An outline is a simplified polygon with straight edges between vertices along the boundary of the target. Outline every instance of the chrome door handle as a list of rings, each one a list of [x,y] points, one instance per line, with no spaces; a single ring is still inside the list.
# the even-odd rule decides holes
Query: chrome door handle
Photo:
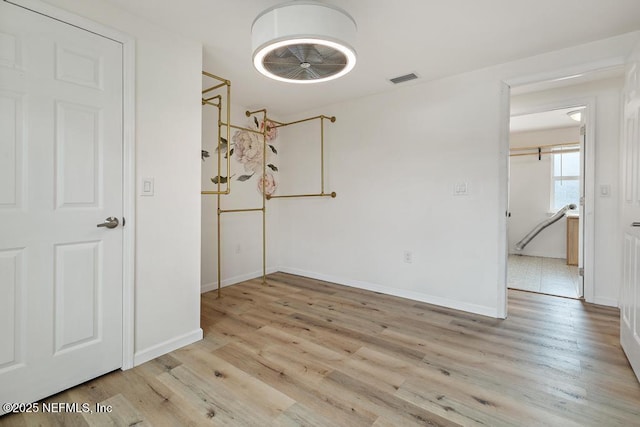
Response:
[[[640,222],[632,222],[631,226],[634,227],[640,227]]]
[[[119,220],[115,217],[109,217],[105,219],[105,222],[98,224],[97,223],[97,227],[105,227],[111,229],[116,228],[119,224]]]

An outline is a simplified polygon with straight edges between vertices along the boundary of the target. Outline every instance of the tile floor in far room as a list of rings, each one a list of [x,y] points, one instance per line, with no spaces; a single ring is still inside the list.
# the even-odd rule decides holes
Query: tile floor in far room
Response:
[[[509,255],[508,260],[508,271],[507,284],[508,288],[524,290],[574,298],[578,298],[577,291],[577,287],[579,278],[577,266],[568,266],[565,259],[550,258],[516,255]]]

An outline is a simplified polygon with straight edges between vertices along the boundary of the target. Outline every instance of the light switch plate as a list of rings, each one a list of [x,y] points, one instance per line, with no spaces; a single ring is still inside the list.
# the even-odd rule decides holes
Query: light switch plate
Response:
[[[468,184],[465,182],[459,182],[454,184],[454,190],[453,194],[456,196],[460,196],[467,195],[468,193]]]
[[[146,178],[142,178],[141,189],[140,195],[143,196],[153,196],[154,194],[154,178],[152,177],[144,177]]]

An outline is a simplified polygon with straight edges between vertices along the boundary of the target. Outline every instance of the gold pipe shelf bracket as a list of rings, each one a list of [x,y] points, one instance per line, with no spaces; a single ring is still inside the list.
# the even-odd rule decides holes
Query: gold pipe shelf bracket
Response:
[[[206,98],[204,98],[204,94],[226,86],[226,118],[227,122],[231,122],[231,114],[230,110],[231,98],[231,81],[202,70],[202,74],[207,77],[212,78],[220,83],[203,90],[202,105],[210,105],[216,107],[218,111],[217,124],[217,131],[218,135],[217,144],[217,187],[215,191],[201,191],[201,195],[215,195],[219,194],[228,195],[231,191],[231,180],[229,179],[231,166],[230,159],[230,129],[227,127],[226,144],[226,161],[227,171],[225,183],[225,190],[221,188],[223,175],[221,175],[222,163],[222,121],[223,95],[220,94]],[[216,100],[218,102],[210,102]]]
[[[257,133],[262,135],[263,150],[262,163],[262,175],[260,179],[265,180],[267,164],[266,162],[267,142],[267,137],[270,130],[268,123],[268,116],[266,108],[265,108],[253,111],[246,111],[245,114],[247,118],[259,113],[262,113],[262,120],[263,126],[262,130],[255,131],[251,129],[245,128],[245,130]],[[265,286],[267,284],[266,277],[266,203],[267,197],[263,186],[262,197],[262,209],[261,207],[262,215],[262,243],[263,267],[262,282]]]
[[[210,105],[212,105],[219,108],[221,105],[221,100],[222,96],[221,95],[217,95],[209,98],[204,98],[202,99],[203,105],[206,103],[208,103]],[[211,101],[215,99],[219,100],[217,104],[210,102]]]
[[[266,114],[267,111],[266,108],[262,108],[264,109],[261,109],[253,111],[246,111],[245,113],[246,117],[250,117],[255,114],[260,113]]]
[[[209,88],[202,91],[202,94],[204,94],[214,90],[230,84],[230,83],[226,81],[224,82],[213,86]]]
[[[264,208],[247,208],[243,209],[218,209],[218,213],[220,214],[227,213],[232,213],[247,212],[251,212],[264,211]]]
[[[328,120],[332,123],[336,123],[336,117],[334,116],[318,115],[313,117],[306,118],[290,122],[281,122],[270,119],[266,119],[271,123],[275,124],[274,128],[279,128],[315,120],[320,120],[320,156],[321,188],[319,193],[305,194],[277,195],[266,195],[267,200],[282,198],[297,198],[320,197],[327,197],[336,198],[337,192],[325,193],[324,184],[325,179],[324,174],[324,121]],[[253,112],[249,111],[245,112],[248,117],[255,113],[264,111],[266,110],[258,110]]]
[[[263,135],[263,132],[253,129],[245,127],[235,125],[223,122],[221,122],[221,126],[226,127],[228,127],[233,129],[246,131],[261,135]]]
[[[267,200],[279,198],[294,198],[315,197],[329,197],[334,198],[338,197],[336,192],[332,192],[330,193],[309,194],[305,194],[283,195],[267,195]]]
[[[318,115],[318,116],[311,117],[291,122],[286,123],[278,122],[271,120],[269,120],[276,124],[275,128],[284,127],[309,121],[321,119],[327,119],[331,121],[333,123],[335,123],[337,117],[333,116]]]
[[[217,198],[217,204],[218,208],[217,215],[217,297],[221,299],[221,263],[222,259],[221,248],[221,196],[231,194],[231,164],[230,160],[231,156],[230,150],[231,128],[227,125],[226,140],[226,158],[227,162],[226,175],[226,189],[223,191],[221,187],[222,151],[222,124],[223,94],[219,94],[205,99],[204,95],[208,93],[226,87],[226,113],[225,118],[228,123],[231,123],[231,81],[205,71],[201,71],[203,75],[220,82],[202,91],[202,106],[209,105],[216,107],[218,111],[217,118],[217,176],[217,191],[201,191],[201,195],[215,195]]]

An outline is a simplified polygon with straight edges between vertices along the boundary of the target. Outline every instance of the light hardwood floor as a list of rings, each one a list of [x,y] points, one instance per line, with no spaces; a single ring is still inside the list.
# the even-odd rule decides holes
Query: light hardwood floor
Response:
[[[580,301],[516,291],[509,291],[509,319],[499,320],[296,276],[278,273],[269,276],[266,287],[257,279],[223,289],[222,300],[212,292],[202,296],[202,324],[206,339],[125,372],[114,372],[45,400],[51,402],[103,403],[114,406],[111,414],[50,414],[10,415],[0,418],[0,425],[23,426],[149,425],[164,426],[415,426],[483,425],[492,426],[589,426],[640,425],[640,388],[619,346],[618,310],[586,304]]]

